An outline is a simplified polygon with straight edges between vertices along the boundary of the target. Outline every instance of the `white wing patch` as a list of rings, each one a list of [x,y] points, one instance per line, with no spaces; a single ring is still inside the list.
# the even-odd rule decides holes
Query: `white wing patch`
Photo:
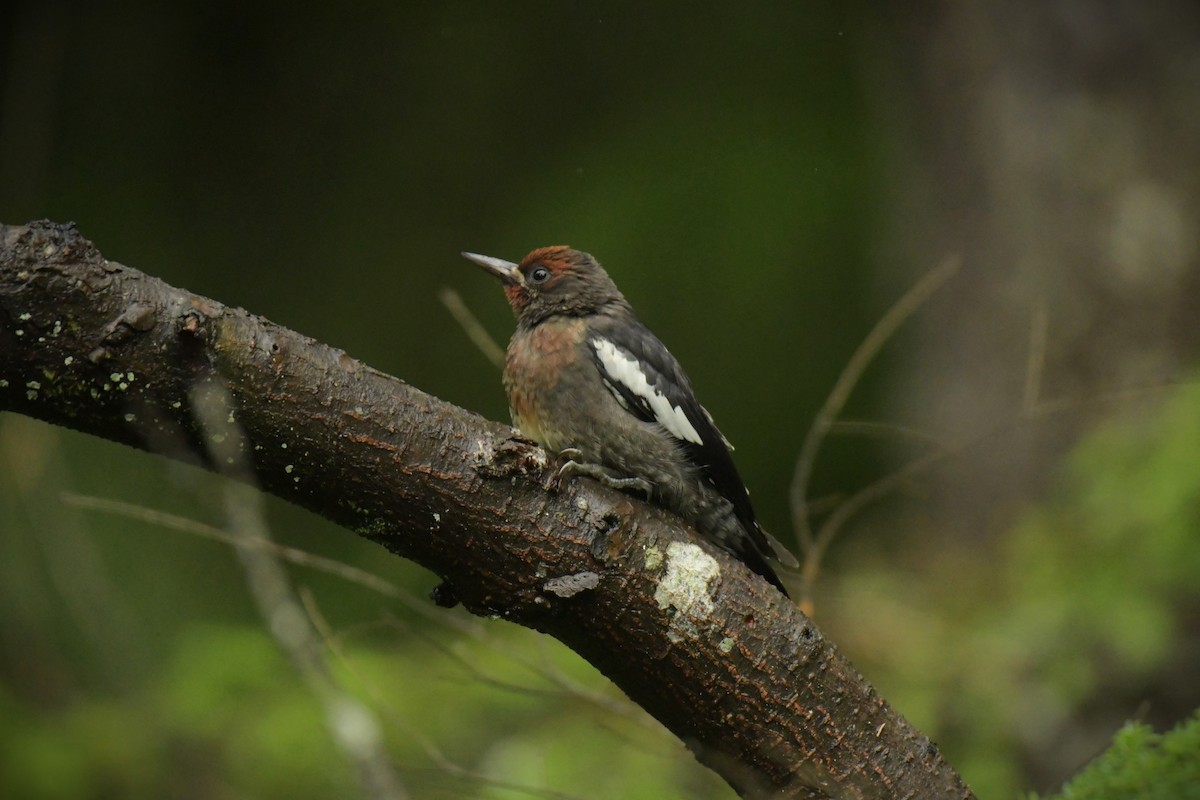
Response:
[[[610,341],[600,337],[594,337],[592,344],[603,367],[610,379],[619,383],[647,403],[657,422],[669,433],[679,439],[702,445],[702,438],[688,418],[681,407],[672,405],[666,396],[652,386],[636,360],[627,354]],[[619,401],[624,402],[618,395]]]

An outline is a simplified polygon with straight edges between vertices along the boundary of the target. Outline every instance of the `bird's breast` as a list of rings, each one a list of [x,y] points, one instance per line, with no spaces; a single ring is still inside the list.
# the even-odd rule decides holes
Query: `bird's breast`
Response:
[[[583,319],[570,318],[559,320],[549,320],[529,330],[518,330],[510,342],[506,357],[505,384],[514,424],[524,434],[551,450],[563,448],[563,423],[570,413],[571,382],[581,358],[586,325]]]

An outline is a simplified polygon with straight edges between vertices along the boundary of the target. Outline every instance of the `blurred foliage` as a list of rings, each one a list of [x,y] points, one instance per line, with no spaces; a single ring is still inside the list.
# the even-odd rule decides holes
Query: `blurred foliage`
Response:
[[[390,751],[416,797],[731,797],[729,789],[695,765],[679,743],[601,682],[588,666],[563,648],[540,642],[529,632],[478,633],[423,647],[421,635],[405,640],[403,629],[380,623],[372,641],[350,643],[339,677],[364,696],[384,721]],[[353,774],[324,728],[318,703],[261,628],[195,624],[175,636],[174,652],[154,679],[121,696],[83,695],[61,708],[45,709],[2,694],[0,767],[4,796],[44,798],[129,797],[351,797],[357,792]],[[522,653],[544,648],[545,664],[534,664]]]
[[[434,394],[498,420],[507,418],[499,378],[434,298],[450,284],[498,340],[513,324],[498,287],[456,256],[463,248],[515,259],[534,246],[565,242],[597,254],[644,318],[679,357],[726,435],[768,528],[788,531],[787,484],[808,422],[864,333],[923,265],[906,265],[881,233],[881,196],[914,191],[885,177],[905,173],[904,120],[883,124],[870,102],[901,108],[907,99],[867,80],[889,72],[887,18],[869,24],[870,4],[711,6],[633,3],[360,3],[299,10],[293,3],[126,2],[117,6],[19,1],[0,35],[0,221],[74,220],[108,257],[331,343]],[[1052,788],[1101,750],[1122,722],[1141,713],[1164,728],[1198,705],[1200,396],[1182,385],[1162,404],[1128,404],[1077,448],[1060,481],[996,539],[934,529],[921,496],[864,516],[834,547],[818,600],[818,622],[897,708],[936,740],[982,798]],[[141,503],[215,525],[223,517],[218,479],[106,443],[6,415],[0,418],[0,797],[353,797],[357,781],[332,744],[320,708],[258,621],[237,561],[225,547],[138,521],[82,512],[61,503],[62,490]],[[288,567],[318,602],[347,652],[340,677],[378,712],[402,776],[416,797],[518,797],[729,798],[733,793],[569,651],[519,628],[392,602],[318,572]],[[269,503],[277,539],[375,572],[421,596],[435,581],[427,572],[281,502]],[[872,479],[895,451],[871,440],[832,440],[818,463],[813,497],[844,494]],[[878,419],[884,378],[916,359],[918,342],[900,338],[856,391],[846,417]],[[1059,772],[1039,773],[1030,754],[1054,751]],[[946,461],[948,470],[988,445],[987,439]]]
[[[1102,424],[1075,448],[1051,497],[1026,511],[1010,533],[983,551],[934,552],[913,538],[913,551],[882,562],[879,554],[863,553],[826,603],[829,619],[818,618],[831,636],[852,654],[879,689],[919,727],[934,736],[981,797],[1010,797],[1027,784],[1026,763],[1034,752],[1053,748],[1068,764],[1080,765],[1104,747],[1103,730],[1111,731],[1132,714],[1144,714],[1168,726],[1200,704],[1200,687],[1195,679],[1200,638],[1200,581],[1200,382],[1177,385],[1150,414],[1142,403]],[[1052,786],[1067,776],[1037,776]]]
[[[1173,670],[1194,670],[1195,620],[1200,601],[1194,570],[1200,562],[1200,424],[1200,383],[1175,388],[1153,416],[1127,415],[1102,425],[1074,451],[1055,496],[1029,511],[991,557],[964,551],[930,559],[922,552],[899,564],[867,558],[837,577],[818,619],[892,702],[934,738],[981,796],[1015,797],[1025,785],[1021,761],[1028,748],[1061,747],[1087,761],[1103,744],[1070,729],[1077,718],[1102,709],[1115,727]],[[693,762],[685,750],[568,650],[526,631],[436,610],[415,616],[394,608],[368,615],[333,584],[316,594],[341,621],[341,678],[379,713],[393,754],[410,788],[422,797],[515,797],[550,789],[575,797],[730,797],[730,791]],[[86,688],[100,678],[49,656],[56,630],[28,637],[62,684],[51,694],[17,682],[0,695],[4,793],[32,797],[238,796],[320,797],[352,793],[354,780],[325,731],[318,705],[261,627],[192,621],[165,638],[161,662],[133,685]],[[1186,687],[1179,698],[1158,697],[1151,716],[1167,719],[1194,698],[1194,671],[1176,681]],[[144,538],[125,523],[108,532],[104,516],[85,521],[101,536]],[[1154,739],[1132,732],[1117,740],[1120,753]],[[35,423],[7,418],[3,425],[54,433]],[[322,587],[321,577],[293,568],[303,585]],[[225,592],[239,583],[236,573],[224,573]],[[39,480],[35,491],[52,493],[55,485]],[[1195,767],[1197,750],[1178,752]],[[445,613],[462,622],[436,622]],[[201,485],[215,477],[191,475]]]
[[[1111,748],[1070,781],[1061,793],[1049,800],[1195,800],[1200,797],[1200,736],[1200,712],[1174,729],[1162,735],[1155,734],[1149,726],[1131,723],[1117,733]]]

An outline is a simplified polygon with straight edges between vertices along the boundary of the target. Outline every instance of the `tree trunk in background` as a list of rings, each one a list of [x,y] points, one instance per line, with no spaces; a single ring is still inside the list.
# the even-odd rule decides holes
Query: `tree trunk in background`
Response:
[[[873,81],[881,123],[896,129],[894,162],[904,165],[892,178],[892,229],[881,240],[903,252],[918,274],[955,252],[963,256],[963,274],[920,316],[918,352],[899,377],[897,417],[958,441],[1015,420],[1034,403],[1077,402],[1068,412],[1011,426],[1011,435],[991,437],[930,479],[931,498],[923,501],[947,536],[1002,529],[1011,522],[1017,499],[1035,499],[1070,444],[1086,429],[1096,410],[1133,407],[1128,398],[1115,405],[1093,402],[1132,389],[1186,380],[1200,341],[1197,223],[1200,215],[1200,6],[1192,0],[1010,3],[978,1],[927,5],[920,14],[901,13],[882,21],[877,38],[900,48],[877,59]],[[1052,784],[1111,735],[1111,716],[1087,730],[1060,731],[1058,747],[1028,749],[1034,786]],[[882,261],[897,261],[894,249]]]

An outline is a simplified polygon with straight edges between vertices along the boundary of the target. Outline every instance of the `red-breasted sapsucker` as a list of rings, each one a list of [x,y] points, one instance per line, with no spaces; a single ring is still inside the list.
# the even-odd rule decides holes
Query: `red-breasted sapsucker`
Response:
[[[519,264],[471,253],[462,254],[500,279],[519,323],[508,347],[503,379],[515,428],[564,459],[563,473],[583,473],[616,488],[637,490],[692,524],[700,533],[741,560],[786,595],[786,589],[766,559],[772,555],[792,566],[796,561],[759,526],[746,489],[731,458],[729,445],[694,395],[689,379],[661,341],[641,322],[602,266],[589,254],[561,245],[533,250]]]

